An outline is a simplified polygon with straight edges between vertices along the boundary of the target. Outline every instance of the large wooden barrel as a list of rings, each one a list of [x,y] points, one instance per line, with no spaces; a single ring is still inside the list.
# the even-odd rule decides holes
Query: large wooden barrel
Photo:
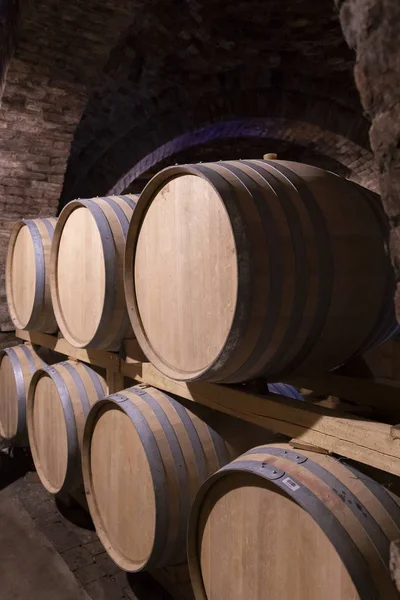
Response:
[[[206,424],[172,397],[154,388],[135,386],[103,399],[92,408],[85,427],[82,455],[85,488],[90,511],[99,537],[110,556],[122,568],[131,571],[182,563],[185,559],[187,521],[191,503],[198,489],[205,479],[229,461],[229,454],[222,438]]]
[[[35,330],[47,333],[53,333],[57,330],[57,326],[52,307],[49,278],[50,260],[50,252],[56,219],[52,218],[43,218],[45,219],[23,220],[16,223],[12,230],[8,250],[6,266],[6,290],[8,307],[11,319],[17,329]]]
[[[400,537],[400,501],[366,475],[330,456],[304,451],[293,451],[288,444],[274,444],[252,449],[222,469],[208,480],[199,491],[191,513],[188,536],[188,550],[189,564],[196,600],[244,600],[274,599],[318,600],[329,598],[337,600],[360,599],[364,600],[397,599],[398,595],[389,573],[389,542]]]
[[[118,349],[124,337],[128,337],[131,330],[127,314],[123,284],[123,263],[125,244],[129,224],[136,202],[137,195],[124,195],[73,201],[68,204],[60,214],[54,236],[51,255],[51,290],[55,314],[62,334],[73,346],[83,348],[94,348],[114,350]]]
[[[69,360],[39,370],[34,375],[29,386],[27,405],[27,421],[30,446],[37,473],[46,489],[53,494],[67,492],[79,489],[82,485],[81,456],[81,446],[85,421],[92,405],[107,393],[106,381],[85,363]]]
[[[199,380],[232,383],[263,376],[274,382],[286,374],[315,372],[333,368],[389,336],[396,328],[393,305],[393,276],[386,245],[387,223],[378,197],[369,191],[326,171],[294,162],[245,160],[169,167],[155,176],[142,192],[131,224],[126,245],[125,284],[128,309],[135,334],[145,354],[158,369],[171,378],[184,381]]]
[[[10,348],[6,348],[0,352],[0,438],[15,445],[27,445],[28,439],[26,425],[26,400],[30,381],[35,372],[46,365],[31,344],[22,344]]]

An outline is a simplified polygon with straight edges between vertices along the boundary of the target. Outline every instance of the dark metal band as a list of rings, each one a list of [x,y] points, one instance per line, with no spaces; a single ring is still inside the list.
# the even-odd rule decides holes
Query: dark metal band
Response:
[[[85,417],[87,417],[91,407],[85,386],[79,374],[75,368],[71,364],[66,361],[64,361],[58,364],[62,365],[66,369],[71,376],[77,389],[79,398],[82,406],[83,412]]]
[[[54,229],[52,222],[48,219],[47,218],[43,218],[42,221],[45,226],[45,227],[50,238],[51,241],[53,239]]]
[[[21,351],[22,351],[26,358],[29,366],[30,372],[32,375],[37,369],[38,371],[38,366],[37,368],[31,352],[25,344],[21,344],[19,347]],[[41,360],[42,365],[40,366],[46,366],[46,364],[42,361]]]
[[[92,340],[86,347],[91,348],[96,348],[101,342],[104,336],[104,332],[107,328],[111,319],[115,303],[115,270],[116,264],[114,240],[111,228],[105,215],[98,204],[89,199],[87,200],[80,200],[81,204],[89,209],[94,219],[99,230],[103,251],[105,266],[105,287],[104,304],[99,326]]]
[[[252,454],[268,454],[284,458],[297,464],[299,464],[297,457],[299,456],[305,459],[301,463],[302,467],[306,469],[317,477],[327,485],[343,502],[360,522],[365,531],[382,558],[385,565],[389,566],[389,547],[390,541],[365,507],[359,508],[361,504],[358,498],[353,494],[349,488],[345,485],[331,473],[319,464],[300,454],[295,453],[291,451],[286,451],[280,448],[266,447],[268,448],[255,449]]]
[[[109,197],[102,197],[101,199],[105,201],[115,213],[120,224],[125,240],[126,240],[127,235],[129,227],[129,221],[127,217],[122,209],[115,200]]]
[[[169,517],[167,506],[166,498],[168,498],[166,481],[162,459],[154,434],[142,413],[132,400],[121,394],[113,394],[107,399],[118,404],[121,408],[130,418],[135,428],[140,439],[147,458],[153,482],[153,486],[155,497],[156,512],[155,517],[155,534],[154,545],[150,556],[147,563],[148,567],[157,566],[166,546],[169,527]],[[126,391],[131,391],[135,388],[130,388]]]
[[[184,556],[187,516],[189,513],[190,504],[189,489],[189,482],[186,463],[177,435],[162,407],[157,400],[142,388],[132,387],[129,391],[142,398],[150,407],[153,411],[159,422],[167,440],[174,460],[174,466],[178,481],[178,491],[179,515],[178,524],[175,536],[171,541],[171,545],[166,544],[162,555],[160,556],[159,563],[163,565],[172,564]],[[167,504],[175,500],[171,499]]]
[[[237,472],[245,472],[262,477],[270,481],[295,500],[301,507],[305,509],[324,532],[337,551],[347,569],[360,596],[364,600],[379,600],[379,596],[367,564],[353,540],[345,529],[323,502],[298,480],[283,470],[264,463],[250,460],[237,460],[220,470],[217,474]],[[210,480],[206,484],[208,490]]]
[[[264,161],[268,166],[282,175],[294,186],[301,198],[310,218],[317,244],[318,278],[318,288],[316,308],[307,338],[303,346],[290,363],[285,367],[285,371],[292,372],[301,365],[310,354],[320,337],[326,324],[331,302],[333,286],[334,265],[332,253],[330,233],[323,214],[311,191],[302,178],[285,166],[275,161]]]
[[[24,436],[26,429],[26,397],[24,379],[20,360],[14,348],[8,348],[4,350],[9,358],[13,369],[15,380],[17,395],[18,410],[17,421],[17,429],[15,437]]]
[[[276,351],[264,365],[264,371],[281,370],[280,362],[290,349],[301,325],[307,297],[309,273],[305,240],[301,228],[296,226],[299,221],[298,212],[291,198],[281,181],[263,166],[254,161],[240,161],[263,179],[270,190],[278,199],[288,225],[292,241],[295,270],[295,280],[292,309],[284,335]],[[263,354],[274,332],[282,302],[283,282],[283,269],[281,255],[279,251],[279,239],[276,233],[272,234],[275,219],[266,199],[263,191],[255,186],[252,179],[247,175],[245,182],[249,181],[251,186],[251,192],[264,225],[266,238],[275,244],[269,248],[271,268],[275,259],[275,267],[270,276],[270,289],[268,302],[271,303],[271,311],[268,310],[257,342],[250,357],[235,375],[240,379],[242,373],[247,373],[255,359]],[[242,178],[245,173],[238,169]]]
[[[133,198],[127,195],[119,195],[118,197],[124,201],[125,201],[128,206],[132,209],[132,211],[134,210],[136,206],[136,202],[133,199]]]
[[[49,375],[56,385],[63,411],[66,426],[67,440],[67,468],[65,478],[62,486],[60,492],[69,490],[74,485],[79,466],[80,455],[76,423],[72,401],[70,397],[69,391],[60,373],[53,366],[47,366],[42,370]]]
[[[28,328],[34,326],[41,314],[43,308],[45,285],[45,266],[43,245],[40,232],[33,220],[23,220],[23,222],[30,232],[32,239],[34,248],[36,272],[34,302],[32,313],[28,322],[25,327]]]
[[[95,388],[96,394],[97,392],[98,399],[102,399],[105,395],[99,376],[94,370],[89,367],[85,363],[81,363],[81,364],[86,371],[90,377]]]

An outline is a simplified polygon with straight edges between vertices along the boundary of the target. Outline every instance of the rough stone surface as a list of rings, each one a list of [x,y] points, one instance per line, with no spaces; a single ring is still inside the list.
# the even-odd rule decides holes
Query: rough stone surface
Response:
[[[399,45],[400,3],[396,0],[346,0],[341,3],[340,13],[341,23],[348,44],[356,50],[357,59],[354,71],[355,79],[364,109],[372,122],[370,133],[371,146],[376,158],[380,175],[380,185],[383,203],[391,225],[390,247],[397,280],[396,306],[398,319],[400,319],[400,142],[400,49]]]
[[[369,124],[362,111],[353,75],[354,53],[346,44],[333,0],[310,3],[300,0],[285,3],[280,0],[251,0],[228,3],[222,0],[119,0],[71,0],[67,6],[57,0],[31,0],[23,4],[17,49],[8,70],[0,117],[0,331],[10,329],[4,290],[4,261],[11,223],[18,218],[54,215],[61,197],[61,205],[74,197],[119,192],[138,181],[160,165],[208,159],[221,153],[225,159],[240,151],[242,157],[259,152],[260,139],[283,157],[295,155],[315,164],[326,165],[333,170],[376,190],[377,173],[368,138]],[[380,19],[372,9],[368,23],[349,17],[348,40],[355,43],[360,27]],[[377,132],[391,127],[383,114],[374,126]],[[393,187],[392,171],[395,167],[392,159],[390,170],[386,161],[387,187]],[[357,71],[358,86],[368,77],[362,69]],[[396,244],[397,232],[393,229],[392,244]],[[10,41],[16,37],[11,29]]]
[[[4,269],[6,249],[12,223],[21,218],[35,218],[56,213],[71,142],[75,129],[109,52],[130,19],[136,0],[119,0],[117,4],[111,0],[71,0],[66,4],[56,0],[19,0],[23,7],[16,52],[9,66],[0,111],[0,328],[12,329],[5,302]],[[2,51],[8,57],[12,54],[12,29],[9,44],[0,43],[0,88],[1,84]],[[5,21],[3,29],[10,30],[10,23]],[[0,34],[3,22],[0,15]]]

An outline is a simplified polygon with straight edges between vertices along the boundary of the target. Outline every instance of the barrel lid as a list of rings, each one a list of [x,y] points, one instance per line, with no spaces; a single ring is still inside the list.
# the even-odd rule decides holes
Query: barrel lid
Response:
[[[0,437],[7,439],[11,439],[17,434],[18,422],[18,393],[14,369],[11,360],[8,355],[4,353],[0,358],[0,388],[1,392],[0,405]]]
[[[11,255],[9,264],[10,272],[9,288],[8,292],[10,296],[9,301],[11,311],[18,327],[23,328],[27,326],[32,315],[34,307],[36,288],[36,266],[34,241],[30,229],[22,223],[18,223],[16,230],[10,241],[10,251]]]
[[[44,486],[52,493],[57,493],[62,489],[67,476],[68,462],[68,446],[67,429],[63,407],[58,388],[53,379],[41,370],[35,375],[28,403],[29,417],[28,415],[29,436],[32,453],[38,474]]]
[[[71,213],[67,205],[65,216],[65,222],[62,214],[60,224],[56,231],[56,237],[59,242],[55,268],[57,302],[54,308],[61,313],[57,318],[58,323],[65,337],[73,344],[84,347],[92,341],[98,329],[103,314],[106,290],[106,267],[101,234],[95,218],[89,209],[84,206],[76,205]]]
[[[197,545],[197,556],[193,555],[191,567],[195,589],[199,591],[198,598],[210,599],[226,597],[235,600],[263,598],[266,593],[269,598],[287,598],[294,597],[300,600],[318,600],[329,597],[346,599],[359,597],[351,578],[334,546],[313,518],[295,502],[268,481],[249,473],[237,472],[217,480],[208,491],[197,519],[196,541],[191,544],[193,549]]]
[[[233,322],[237,302],[238,270],[235,240],[229,215],[219,194],[208,180],[193,174],[184,174],[165,182],[153,196],[142,221],[137,241],[134,262],[135,295],[141,327],[152,354],[176,374],[181,374],[183,379],[188,379],[205,370],[216,361],[224,346]]]
[[[156,527],[156,509],[154,487],[149,461],[139,435],[130,417],[116,404],[106,399],[99,402],[96,408],[91,411],[86,428],[83,455],[84,476],[91,513],[99,536],[108,553],[119,566],[129,571],[139,571],[146,565],[153,551]]]

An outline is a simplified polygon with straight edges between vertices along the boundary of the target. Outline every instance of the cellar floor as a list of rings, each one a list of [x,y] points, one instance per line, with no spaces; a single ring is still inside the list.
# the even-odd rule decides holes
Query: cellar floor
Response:
[[[67,507],[55,503],[54,498],[44,489],[32,467],[29,457],[20,451],[13,458],[0,450],[0,600],[172,600],[168,593],[146,573],[134,575],[125,573],[116,567],[101,546],[88,515],[78,506]]]
[[[30,598],[37,600],[88,600],[88,596],[64,561],[42,533],[19,501],[11,496],[3,494],[0,503],[0,600],[24,600]]]

